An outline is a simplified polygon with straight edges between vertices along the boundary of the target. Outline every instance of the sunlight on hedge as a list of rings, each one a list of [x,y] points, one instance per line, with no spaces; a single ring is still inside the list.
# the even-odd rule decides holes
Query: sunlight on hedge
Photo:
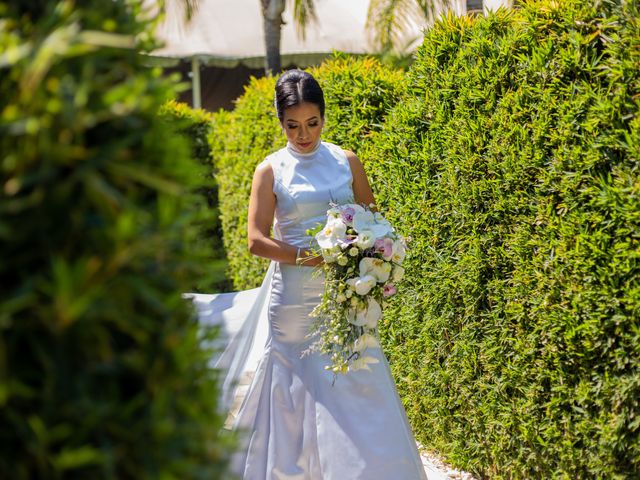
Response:
[[[328,94],[326,139],[356,151],[362,158],[385,214],[411,239],[405,284],[384,317],[382,340],[418,440],[459,467],[486,478],[632,478],[640,469],[640,323],[640,192],[639,169],[640,13],[635,2],[570,0],[523,2],[522,7],[477,18],[446,17],[429,31],[408,74],[389,70],[373,61],[339,58],[313,71]],[[273,78],[252,82],[232,113],[216,114],[212,138],[214,163],[219,174],[223,228],[236,288],[258,286],[266,264],[250,256],[246,247],[246,213],[252,170],[266,155],[285,145],[273,109]]]
[[[629,478],[640,470],[639,420],[640,404],[640,289],[638,261],[640,256],[639,107],[639,16],[632,1],[621,7],[614,2],[562,2],[531,2],[516,11],[505,11],[471,22],[448,17],[428,33],[408,78],[410,94],[390,114],[381,133],[371,142],[367,167],[387,214],[412,240],[407,261],[407,282],[394,308],[387,312],[383,341],[418,440],[440,452],[458,467],[492,478]]]

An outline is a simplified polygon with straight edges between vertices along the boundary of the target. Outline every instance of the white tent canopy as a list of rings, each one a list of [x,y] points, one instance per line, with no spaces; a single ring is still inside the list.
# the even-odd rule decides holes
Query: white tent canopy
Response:
[[[186,21],[181,0],[166,1],[166,17],[157,29],[157,36],[165,45],[151,54],[162,64],[176,64],[181,60],[190,60],[194,107],[200,108],[200,65],[229,69],[240,65],[258,70],[265,66],[265,48],[261,0],[199,0],[197,10],[190,21]],[[287,4],[283,17],[280,48],[282,66],[295,65],[303,68],[320,63],[334,51],[356,54],[376,53],[371,41],[373,32],[365,28],[370,0],[313,0],[318,20],[307,25],[305,40],[298,34],[292,14],[292,0],[284,0]],[[414,50],[422,41],[424,25],[418,24],[408,18],[403,21],[406,28],[398,44],[407,46],[408,51]],[[444,11],[450,8],[457,14],[464,14],[471,4],[478,4],[469,0],[434,0],[437,11]],[[483,0],[480,4],[486,10],[510,4],[512,0]],[[157,12],[158,0],[144,0],[151,10]]]
[[[241,63],[251,68],[263,68],[265,61],[265,48],[260,0],[200,0],[197,10],[190,22],[186,23],[178,2],[168,2],[166,20],[158,27],[158,37],[165,42],[165,47],[153,52],[153,56],[174,59],[195,59],[204,64],[222,67],[233,67]],[[314,0],[318,22],[311,22],[307,27],[305,40],[301,39],[296,30],[292,15],[291,2],[287,2],[281,36],[281,56],[283,65],[293,64],[303,67],[319,63],[335,50],[357,54],[374,53],[371,43],[371,33],[365,29],[369,0]],[[421,26],[417,25],[407,31],[405,44],[422,38]]]

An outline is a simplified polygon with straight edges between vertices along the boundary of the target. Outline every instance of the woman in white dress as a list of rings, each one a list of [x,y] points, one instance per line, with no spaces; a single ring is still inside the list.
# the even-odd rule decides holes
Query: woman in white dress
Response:
[[[262,351],[249,389],[235,420],[235,427],[243,432],[244,445],[234,459],[232,470],[246,480],[412,480],[426,478],[413,436],[383,353],[377,348],[367,354],[380,360],[371,369],[351,372],[334,380],[333,374],[325,369],[329,359],[318,353],[301,356],[312,340],[308,336],[310,326],[316,319],[309,316],[323,291],[323,278],[312,273],[322,260],[307,250],[311,240],[304,231],[324,222],[330,202],[372,204],[374,198],[363,167],[355,154],[321,140],[324,118],[324,100],[321,88],[309,73],[292,69],[281,76],[276,85],[276,110],[288,142],[286,147],[270,155],[256,168],[253,180],[248,215],[249,248],[252,254],[273,260],[263,286],[254,296],[235,301],[236,308],[250,309],[246,302],[263,303],[251,313],[269,326],[259,347]],[[232,359],[225,364],[241,370]],[[201,318],[208,316],[200,302]],[[208,301],[208,312],[216,308]]]

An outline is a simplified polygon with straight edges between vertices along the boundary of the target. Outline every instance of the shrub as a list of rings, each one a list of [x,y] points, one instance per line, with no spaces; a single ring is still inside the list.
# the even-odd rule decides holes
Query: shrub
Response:
[[[275,79],[268,77],[260,79],[252,79],[243,96],[239,99],[233,112],[220,111],[215,114],[211,139],[213,166],[219,186],[219,199],[224,246],[226,251],[229,268],[228,274],[232,281],[235,289],[241,290],[255,287],[259,285],[268,265],[266,261],[250,254],[247,248],[247,210],[253,172],[256,166],[270,153],[285,145],[286,141],[281,133],[273,105],[273,91],[275,84]]]
[[[0,2],[0,148],[0,183],[4,192],[0,204],[0,279],[2,286],[0,313],[0,478],[14,479],[51,478],[221,478],[225,469],[229,441],[218,434],[223,421],[216,411],[216,374],[206,366],[211,353],[200,348],[201,337],[190,306],[180,296],[198,272],[187,241],[193,237],[192,210],[198,207],[190,191],[199,182],[186,145],[157,115],[159,107],[175,93],[173,83],[161,77],[161,71],[144,67],[137,50],[151,48],[150,25],[140,20],[140,2],[66,1]]]
[[[362,156],[372,135],[382,127],[384,116],[396,103],[402,95],[404,86],[404,72],[386,67],[373,58],[363,58],[359,59],[336,53],[332,60],[310,71],[319,81],[323,89],[326,102],[326,125],[323,132],[323,138],[344,148],[353,151]]]
[[[640,280],[639,276],[640,220],[639,15],[637,3],[571,1],[526,2],[518,11],[501,11],[482,19],[446,17],[427,33],[408,78],[408,94],[389,115],[383,129],[374,136],[368,170],[387,215],[412,239],[405,286],[391,309],[386,311],[382,336],[398,386],[419,442],[439,451],[455,465],[489,478],[633,478],[640,469],[640,336]]]
[[[275,78],[253,79],[231,113],[219,112],[214,115],[214,128],[211,137],[213,161],[220,187],[220,204],[225,246],[228,256],[231,277],[236,289],[245,289],[259,285],[266,270],[267,262],[251,255],[247,249],[247,226],[246,219],[251,181],[255,167],[268,155],[287,144],[280,127],[273,105]],[[326,101],[326,127],[322,138],[345,148],[360,152],[373,132],[381,127],[383,116],[399,98],[402,90],[402,77],[400,72],[384,67],[371,58],[355,59],[338,54],[334,59],[311,71],[324,89]]]
[[[173,129],[189,139],[192,157],[197,160],[203,167],[200,172],[201,180],[196,192],[201,196],[199,205],[204,203],[203,208],[196,208],[197,216],[192,221],[195,227],[195,238],[190,239],[189,245],[192,255],[198,257],[198,262],[205,267],[204,274],[198,275],[195,279],[191,291],[219,292],[229,290],[230,286],[225,274],[227,266],[226,256],[222,240],[222,230],[218,205],[218,188],[216,179],[211,173],[211,149],[208,138],[212,130],[213,115],[203,110],[190,108],[187,104],[181,103],[171,100],[161,107],[161,115],[167,119],[173,125]]]

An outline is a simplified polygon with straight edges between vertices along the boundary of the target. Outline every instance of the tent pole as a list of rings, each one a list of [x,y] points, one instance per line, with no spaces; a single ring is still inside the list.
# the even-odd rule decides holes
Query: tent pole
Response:
[[[201,108],[201,94],[200,71],[200,66],[198,58],[195,55],[192,59],[192,98],[193,108],[197,109]]]

